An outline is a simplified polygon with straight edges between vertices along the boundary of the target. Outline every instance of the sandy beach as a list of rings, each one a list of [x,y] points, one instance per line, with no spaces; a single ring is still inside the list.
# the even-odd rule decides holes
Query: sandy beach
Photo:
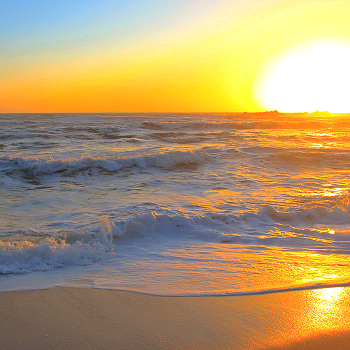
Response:
[[[163,297],[109,290],[62,288],[35,291],[5,292],[0,294],[0,310],[1,316],[0,327],[1,349],[272,349],[348,349],[350,338],[350,288],[332,288],[246,296],[198,297]]]

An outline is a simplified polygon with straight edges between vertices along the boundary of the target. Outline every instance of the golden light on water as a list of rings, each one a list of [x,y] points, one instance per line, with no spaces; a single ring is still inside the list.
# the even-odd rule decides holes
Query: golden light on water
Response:
[[[281,112],[301,112],[328,111],[334,113],[345,113],[350,111],[349,87],[348,83],[350,80],[350,40],[330,40],[321,42],[320,41],[304,44],[286,52],[271,61],[263,76],[259,81],[257,88],[257,95],[260,102],[267,110],[278,110]]]

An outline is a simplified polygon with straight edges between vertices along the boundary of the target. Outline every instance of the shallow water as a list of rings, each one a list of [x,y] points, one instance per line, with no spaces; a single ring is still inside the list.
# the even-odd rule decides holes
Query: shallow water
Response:
[[[350,223],[349,200],[350,146],[348,139],[350,128],[349,115],[289,115],[247,114],[237,115],[93,114],[1,114],[0,122],[0,290],[36,289],[61,285],[129,290],[162,295],[217,294],[256,292],[321,285],[346,284],[350,282]]]

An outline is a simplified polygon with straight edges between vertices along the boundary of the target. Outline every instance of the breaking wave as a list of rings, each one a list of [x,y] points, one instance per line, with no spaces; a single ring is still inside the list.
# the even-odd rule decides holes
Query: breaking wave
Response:
[[[331,210],[319,208],[289,212],[280,212],[269,206],[261,208],[257,213],[245,213],[240,215],[211,213],[201,216],[170,215],[151,212],[147,214],[135,216],[125,221],[117,221],[106,219],[101,222],[98,234],[88,235],[84,238],[77,236],[73,239],[72,237],[55,236],[47,237],[38,242],[28,241],[0,241],[0,274],[14,274],[35,271],[45,271],[68,266],[87,265],[105,259],[107,255],[118,251],[118,244],[140,243],[142,245],[148,242],[166,244],[172,241],[184,241],[188,244],[203,242],[222,244],[231,244],[233,249],[238,245],[244,245],[248,249],[285,248],[289,250],[308,251],[326,254],[350,254],[350,209],[335,208]],[[322,225],[331,225],[334,229],[331,235],[328,229],[322,228]]]
[[[47,271],[55,268],[79,265],[86,265],[102,259],[106,251],[104,246],[98,243],[92,244],[77,242],[73,244],[69,244],[64,241],[58,241],[52,238],[47,238],[39,243],[33,243],[28,241],[0,242],[0,274],[4,274],[23,273],[33,271]]]
[[[6,156],[0,157],[0,170],[5,171],[26,171],[35,174],[41,174],[64,173],[62,172],[73,173],[93,169],[113,172],[128,168],[138,168],[142,169],[154,167],[165,168],[170,168],[183,165],[198,164],[202,163],[206,159],[202,150],[195,151],[172,151],[128,158],[95,158],[88,156],[70,159],[56,159],[52,158],[46,159],[26,158],[22,157]]]

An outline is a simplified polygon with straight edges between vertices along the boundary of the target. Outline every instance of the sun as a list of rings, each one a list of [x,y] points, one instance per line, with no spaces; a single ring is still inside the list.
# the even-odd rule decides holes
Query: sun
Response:
[[[258,99],[263,108],[270,110],[277,110],[281,112],[312,112],[317,110],[335,113],[346,113],[350,111],[350,42],[343,41],[339,42],[335,41],[327,42],[307,43],[286,52],[271,62],[257,85],[257,91]]]

